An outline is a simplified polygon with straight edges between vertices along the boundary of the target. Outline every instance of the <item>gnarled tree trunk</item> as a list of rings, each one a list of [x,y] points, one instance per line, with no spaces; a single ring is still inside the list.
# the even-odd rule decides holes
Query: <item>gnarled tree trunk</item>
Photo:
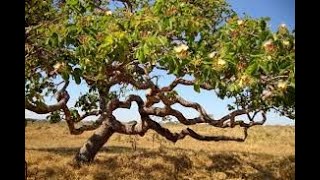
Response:
[[[94,158],[97,153],[101,148],[108,140],[112,135],[114,132],[114,131],[111,126],[104,122],[95,132],[81,148],[74,158],[74,160],[77,165],[82,165],[80,164],[92,162]]]
[[[74,159],[77,165],[92,162],[95,156],[102,146],[106,143],[113,133],[117,133],[129,135],[138,135],[143,136],[150,128],[167,139],[175,143],[179,140],[184,139],[187,135],[195,139],[203,141],[234,141],[243,142],[247,137],[247,129],[252,126],[263,124],[266,118],[262,112],[263,120],[259,122],[250,121],[250,125],[241,121],[235,121],[235,116],[236,116],[248,113],[243,110],[236,110],[218,120],[211,119],[203,109],[201,106],[196,103],[189,102],[176,95],[175,100],[187,107],[192,107],[198,110],[201,114],[200,118],[190,119],[185,118],[180,112],[169,107],[165,108],[151,107],[145,107],[145,103],[143,102],[142,98],[136,95],[129,95],[125,101],[121,101],[118,99],[114,99],[109,102],[105,112],[106,116],[102,115],[97,122],[102,122],[102,124],[88,140],[76,155]],[[242,138],[222,136],[207,136],[199,134],[189,128],[183,129],[180,133],[172,132],[168,129],[162,126],[157,122],[151,119],[148,115],[156,115],[160,116],[173,115],[177,117],[179,121],[186,125],[188,125],[206,122],[214,126],[223,128],[230,127],[237,125],[244,127],[244,137]],[[112,114],[113,111],[118,108],[130,108],[133,101],[137,103],[141,117],[141,123],[123,123],[117,120]],[[169,104],[172,104],[168,98],[163,100]],[[79,129],[73,132],[80,131]]]

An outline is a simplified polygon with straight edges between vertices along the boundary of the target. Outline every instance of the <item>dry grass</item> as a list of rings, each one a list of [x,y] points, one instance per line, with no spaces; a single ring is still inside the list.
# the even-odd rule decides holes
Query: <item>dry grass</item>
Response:
[[[91,165],[76,169],[72,167],[69,163],[77,151],[93,132],[87,132],[79,136],[70,135],[64,123],[51,124],[41,122],[27,124],[26,130],[26,159],[28,163],[28,179],[60,179],[64,180],[119,179],[145,179],[149,180],[156,179],[191,179],[273,179],[295,179],[295,137],[294,127],[267,126],[261,127],[254,127],[249,130],[249,136],[246,142],[242,143],[236,142],[202,142],[187,138],[174,144],[166,140],[152,131],[148,132],[145,137],[129,136],[115,134],[97,155],[95,160]],[[219,129],[202,125],[193,126],[193,129],[202,134],[215,134],[237,136],[242,136],[240,129]],[[166,125],[173,131],[180,131],[184,126],[176,125]],[[136,151],[132,150],[132,140],[135,140],[137,147]]]

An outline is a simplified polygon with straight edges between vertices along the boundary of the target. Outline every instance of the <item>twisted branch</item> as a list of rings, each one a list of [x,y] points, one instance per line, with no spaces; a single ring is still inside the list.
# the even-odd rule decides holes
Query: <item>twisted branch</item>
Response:
[[[141,97],[136,95],[129,95],[125,101],[120,101],[116,98],[108,103],[108,110],[110,125],[115,132],[123,134],[127,134],[131,135],[134,134],[138,134],[142,136],[150,129],[155,131],[170,141],[175,142],[186,137],[188,135],[193,138],[198,140],[205,141],[236,141],[240,142],[244,141],[247,137],[247,130],[249,126],[244,126],[244,138],[238,138],[223,136],[207,136],[201,135],[189,128],[184,129],[179,133],[173,133],[168,129],[163,127],[158,123],[152,120],[148,115],[168,115],[168,111],[172,111],[173,109],[170,110],[165,108],[160,108],[152,107],[146,108],[144,103]],[[132,103],[132,102],[136,102],[139,108],[139,112],[141,116],[141,123],[122,123],[115,118],[112,114],[113,111],[118,108],[130,108]],[[186,118],[183,122],[190,123]],[[180,113],[183,116],[181,112],[175,110],[176,113]]]
[[[180,78],[176,78],[169,86],[165,87],[162,88],[161,91],[164,92],[172,91],[175,87],[179,84],[190,86],[194,85],[195,84],[195,80],[187,80]],[[211,86],[211,85],[207,83],[202,83],[204,84],[200,84],[200,86],[202,89],[211,90],[215,88]]]
[[[104,121],[108,120],[108,127],[110,127],[116,132],[124,134],[138,134],[142,136],[150,129],[154,130],[169,140],[173,142],[183,138],[188,135],[193,138],[205,141],[221,141],[219,140],[243,141],[247,136],[247,129],[256,125],[262,125],[266,120],[265,111],[261,110],[255,110],[252,118],[249,114],[250,110],[246,110],[238,109],[224,116],[219,119],[215,119],[209,116],[204,108],[198,103],[187,101],[175,93],[168,93],[171,91],[179,84],[191,86],[196,82],[193,80],[187,80],[180,78],[175,79],[168,87],[159,88],[154,84],[146,71],[145,72],[143,81],[137,81],[132,76],[128,76],[122,68],[125,67],[121,64],[119,65],[114,65],[107,74],[111,79],[113,81],[105,81],[107,85],[105,89],[98,88],[100,97],[100,110],[87,113],[77,119],[73,119],[70,111],[66,104],[69,98],[68,92],[65,90],[69,82],[66,83],[57,96],[58,104],[53,108],[56,110],[62,109],[65,115],[65,119],[68,125],[71,134],[80,134],[86,131],[97,129]],[[185,125],[191,125],[201,123],[206,123],[214,127],[225,128],[229,127],[232,128],[236,126],[244,127],[244,138],[234,138],[222,136],[204,136],[199,134],[188,128],[183,130],[179,133],[173,133],[148,117],[151,115],[162,117],[171,115],[177,118],[179,122]],[[134,95],[129,95],[125,101],[121,101],[117,98],[107,102],[105,98],[108,94],[111,86],[118,83],[127,83],[139,89],[149,89],[149,93],[147,95],[147,100],[144,102],[140,96]],[[113,111],[119,108],[125,108],[130,109],[132,102],[136,102],[138,105],[141,118],[141,123],[122,123],[115,118],[112,114]],[[176,110],[171,107],[174,103],[178,103],[183,106],[195,109],[200,114],[198,117],[189,119],[184,116],[180,111]],[[85,125],[75,128],[75,122],[78,122],[91,115],[101,115],[94,123]],[[250,121],[249,123],[235,119],[236,117],[245,114],[248,116]],[[213,87],[206,83],[202,83],[199,87],[209,90],[213,89]],[[161,101],[166,105],[162,108],[156,107],[152,107],[152,105]],[[259,113],[260,111],[263,119],[260,121],[254,121],[254,117]],[[52,112],[50,108],[44,106],[39,112]],[[28,109],[32,109],[28,103],[26,103]],[[142,73],[143,68],[139,67]]]
[[[68,88],[69,83],[67,80],[61,90],[58,91],[55,95],[58,102],[57,103],[52,105],[48,105],[42,102],[40,102],[37,104],[32,103],[26,99],[25,102],[25,108],[36,113],[41,114],[46,114],[52,112],[57,111],[63,108],[64,105],[66,105],[70,98],[69,94],[66,91],[67,86]]]

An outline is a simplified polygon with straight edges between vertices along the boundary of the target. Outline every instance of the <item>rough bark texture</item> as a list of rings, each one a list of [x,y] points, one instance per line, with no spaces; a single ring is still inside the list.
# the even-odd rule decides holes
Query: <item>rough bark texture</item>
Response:
[[[74,158],[75,161],[77,165],[81,165],[83,163],[87,163],[92,162],[95,156],[99,150],[108,140],[112,135],[114,132],[114,130],[110,126],[105,123],[103,123],[88,140],[81,148]]]

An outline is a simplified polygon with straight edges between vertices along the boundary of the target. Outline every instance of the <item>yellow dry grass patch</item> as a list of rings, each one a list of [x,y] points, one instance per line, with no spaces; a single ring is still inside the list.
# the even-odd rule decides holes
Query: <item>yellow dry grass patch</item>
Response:
[[[114,134],[109,141],[101,150],[92,164],[84,166],[78,170],[69,164],[76,152],[93,132],[87,132],[78,136],[74,136],[69,134],[66,124],[62,123],[54,124],[50,124],[42,122],[36,122],[34,123],[29,123],[26,128],[26,159],[28,163],[28,179],[48,179],[75,180],[114,179],[119,180],[164,179],[183,179],[187,180],[196,179],[278,179],[295,179],[295,165],[295,137],[294,127],[284,126],[262,126],[249,129],[249,136],[246,142],[205,142],[197,141],[188,137],[183,140],[173,144],[151,130],[143,137]],[[202,134],[206,134],[236,136],[242,136],[242,129],[238,128],[230,129],[223,129],[215,128],[203,125],[198,125],[191,127],[196,131]],[[171,130],[178,132],[185,126],[179,125],[165,125]],[[133,150],[132,144],[135,140],[137,147],[136,151]]]

